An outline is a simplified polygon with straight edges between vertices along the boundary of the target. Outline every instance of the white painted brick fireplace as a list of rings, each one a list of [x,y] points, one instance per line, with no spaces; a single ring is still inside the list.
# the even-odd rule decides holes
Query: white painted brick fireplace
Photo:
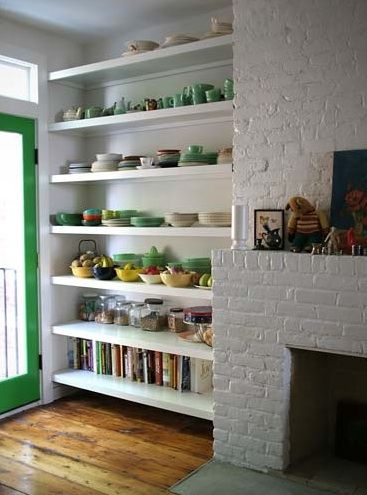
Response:
[[[262,470],[272,469],[283,470],[288,466],[290,449],[289,436],[289,414],[292,356],[290,349],[302,349],[367,358],[367,257],[310,255],[282,252],[217,250],[214,254],[213,263],[214,283],[214,321],[215,333],[214,356],[214,396],[215,408],[214,431],[216,459]]]

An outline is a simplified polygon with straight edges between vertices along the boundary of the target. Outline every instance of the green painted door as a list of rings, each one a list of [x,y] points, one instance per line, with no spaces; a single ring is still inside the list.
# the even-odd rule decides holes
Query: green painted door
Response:
[[[37,248],[35,146],[35,120],[0,113],[0,414],[39,399],[40,395],[38,315]]]

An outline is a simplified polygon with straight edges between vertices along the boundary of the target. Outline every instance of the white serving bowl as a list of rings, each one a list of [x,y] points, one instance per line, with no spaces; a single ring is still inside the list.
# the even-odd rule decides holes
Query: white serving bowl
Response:
[[[144,50],[149,51],[158,48],[159,45],[160,44],[150,40],[135,40],[131,41],[127,41],[126,45],[129,51],[140,51]]]
[[[141,274],[140,272],[139,276],[142,281],[148,284],[163,284],[160,274],[156,275],[150,274]]]

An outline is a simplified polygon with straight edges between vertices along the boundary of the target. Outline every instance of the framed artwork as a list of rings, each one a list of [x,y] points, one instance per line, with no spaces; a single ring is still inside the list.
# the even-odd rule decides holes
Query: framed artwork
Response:
[[[330,217],[332,226],[336,227],[342,240],[343,248],[353,243],[367,246],[367,150],[353,150],[349,151],[334,152],[333,167],[333,174],[332,193]]]
[[[259,249],[279,250],[284,248],[284,210],[279,210],[275,209],[265,210],[256,209],[254,212],[254,240],[255,246]]]

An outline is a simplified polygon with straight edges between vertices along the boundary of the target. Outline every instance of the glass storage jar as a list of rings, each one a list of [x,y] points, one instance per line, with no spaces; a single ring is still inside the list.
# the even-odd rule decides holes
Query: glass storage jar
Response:
[[[118,325],[127,326],[129,325],[129,310],[131,306],[131,304],[124,299],[116,299],[116,306],[114,310],[114,323]]]
[[[212,306],[196,306],[192,307],[184,308],[184,322],[188,323],[197,324],[212,324]]]
[[[170,308],[168,315],[168,327],[170,331],[177,333],[183,332],[183,331],[187,330],[183,321],[184,317],[183,308],[175,307],[174,308]]]
[[[96,303],[96,308],[95,319],[96,323],[105,324],[113,324],[114,320],[115,297],[110,295],[100,295]]]
[[[81,320],[86,321],[94,321],[95,319],[95,314],[96,302],[98,298],[98,294],[91,293],[87,293],[82,295],[79,310],[79,316]]]
[[[132,302],[130,306],[129,313],[129,324],[132,326],[139,328],[141,327],[141,310],[144,305],[144,303],[140,302]]]
[[[165,329],[167,320],[165,311],[163,307],[163,300],[154,298],[145,299],[145,304],[141,311],[141,329],[149,331],[160,331]]]

